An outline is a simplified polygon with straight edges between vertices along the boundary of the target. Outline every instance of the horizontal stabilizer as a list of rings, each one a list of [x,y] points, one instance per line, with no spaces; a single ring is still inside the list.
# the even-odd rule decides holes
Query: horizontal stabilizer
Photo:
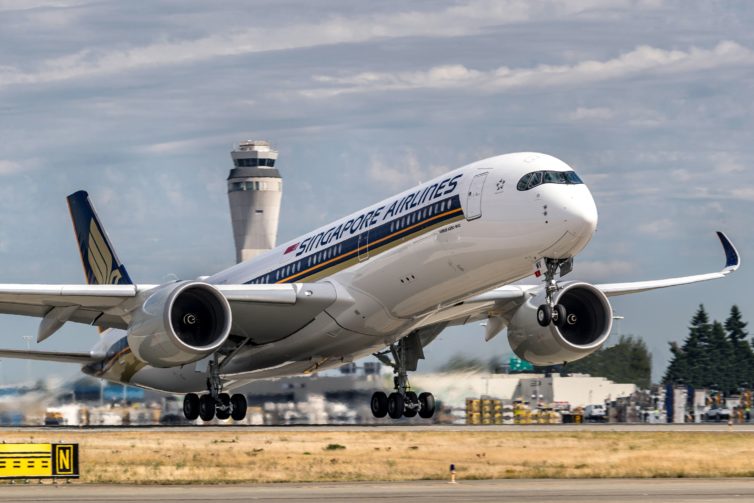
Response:
[[[91,363],[97,360],[91,354],[85,353],[54,352],[46,351],[8,350],[10,349],[0,350],[0,358],[10,358],[59,362],[85,364]]]

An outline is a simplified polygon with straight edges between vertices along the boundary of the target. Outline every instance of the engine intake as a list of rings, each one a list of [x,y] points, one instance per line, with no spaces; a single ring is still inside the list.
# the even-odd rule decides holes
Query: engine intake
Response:
[[[164,285],[148,292],[148,297],[134,315],[128,330],[128,340],[129,346],[137,358],[155,367],[179,366],[199,360],[212,353],[226,341],[229,335],[231,324],[231,311],[227,300],[217,289],[206,283],[191,281],[185,281]]]
[[[509,324],[508,337],[512,349],[521,358],[539,366],[554,365],[574,361],[589,355],[604,345],[610,333],[612,325],[612,309],[605,294],[592,285],[585,283],[571,283],[566,285],[556,294],[555,302],[564,306],[567,314],[565,322],[560,328],[552,324],[546,327],[540,326],[536,318],[537,307],[545,302],[544,291],[533,297],[515,311]]]

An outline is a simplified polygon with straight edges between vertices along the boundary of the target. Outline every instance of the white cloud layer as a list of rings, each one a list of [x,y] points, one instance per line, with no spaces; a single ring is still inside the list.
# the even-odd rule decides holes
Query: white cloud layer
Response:
[[[90,48],[44,60],[28,70],[14,66],[0,67],[0,87],[12,85],[57,82],[71,79],[100,76],[150,68],[200,62],[216,58],[263,52],[308,48],[326,45],[362,43],[374,40],[407,37],[454,37],[475,34],[498,25],[584,14],[594,10],[656,8],[658,2],[634,0],[552,0],[536,3],[523,0],[474,0],[439,10],[393,12],[361,16],[332,16],[321,22],[266,28],[255,28],[209,34],[203,37],[181,40],[170,37],[153,43],[135,47],[102,49]],[[431,69],[427,77],[431,80],[449,82],[472,77],[475,72],[458,67]],[[10,0],[0,0],[0,11],[22,8],[23,2]],[[67,5],[69,2],[59,2],[54,5]]]
[[[652,74],[659,75],[699,71],[734,65],[754,65],[754,51],[733,41],[723,41],[710,49],[692,47],[687,50],[668,50],[644,45],[610,60],[587,60],[573,64],[557,65],[539,65],[529,68],[512,68],[504,66],[488,71],[475,70],[459,64],[438,66],[425,71],[403,72],[364,72],[349,76],[316,76],[315,81],[329,87],[302,91],[305,95],[313,97],[331,96],[343,93],[414,90],[419,89],[463,89],[491,93],[523,88],[543,88],[547,87],[586,84],[629,77],[642,74]],[[595,119],[595,113],[604,116],[607,110],[582,109],[581,116],[590,115]]]

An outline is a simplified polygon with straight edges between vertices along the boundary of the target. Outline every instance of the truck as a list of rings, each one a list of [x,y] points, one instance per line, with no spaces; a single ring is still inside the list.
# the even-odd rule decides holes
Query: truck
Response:
[[[606,409],[603,404],[590,404],[585,407],[584,412],[584,420],[592,422],[603,422],[607,419]]]

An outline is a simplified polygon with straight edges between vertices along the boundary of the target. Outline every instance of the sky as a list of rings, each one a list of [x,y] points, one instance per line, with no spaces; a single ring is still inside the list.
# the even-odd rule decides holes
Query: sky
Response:
[[[347,0],[177,1],[0,0],[0,283],[79,283],[84,281],[65,201],[66,194],[87,189],[121,258],[136,282],[151,283],[212,273],[233,264],[234,252],[225,185],[233,145],[245,139],[268,139],[280,153],[278,164],[285,182],[278,242],[282,242],[434,176],[488,156],[519,151],[547,152],[569,163],[591,188],[599,211],[599,227],[590,245],[577,257],[571,278],[600,283],[660,278],[720,270],[725,260],[713,231],[727,231],[744,258],[741,270],[725,280],[614,299],[615,313],[623,317],[613,332],[641,336],[653,354],[653,378],[660,379],[669,358],[668,341],[682,341],[693,313],[702,302],[714,318],[723,320],[737,303],[748,321],[754,314],[748,258],[754,256],[754,238],[749,228],[754,192],[754,31],[754,4],[744,1],[719,2],[680,0],[505,0],[352,2]],[[485,344],[483,327],[475,325],[447,330],[429,348],[420,370],[433,370],[456,354],[486,358],[511,351],[503,334]],[[0,365],[0,383],[49,376],[76,376],[76,366],[4,359]],[[99,337],[92,327],[70,324],[35,349],[86,351]],[[38,320],[0,315],[0,347],[25,349],[24,336],[35,335]]]

